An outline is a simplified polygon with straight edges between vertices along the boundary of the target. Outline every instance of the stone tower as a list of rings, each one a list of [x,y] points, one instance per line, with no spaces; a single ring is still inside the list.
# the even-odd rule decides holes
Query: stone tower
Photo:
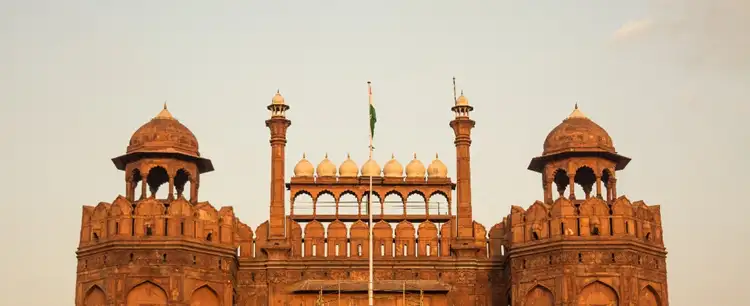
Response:
[[[583,114],[576,105],[574,111],[546,137],[543,155],[532,159],[528,169],[542,174],[544,201],[535,202],[526,210],[513,205],[509,219],[510,235],[510,250],[508,254],[511,274],[510,279],[512,305],[667,305],[666,252],[663,244],[660,211],[657,205],[648,206],[642,200],[632,203],[624,196],[617,196],[616,172],[625,168],[630,159],[617,153],[607,132]],[[576,186],[582,189],[582,195],[575,192]],[[557,192],[552,191],[553,182]]]
[[[118,196],[112,204],[103,202],[94,207],[84,205],[78,259],[76,297],[76,305],[192,305],[196,304],[232,306],[234,274],[236,268],[234,240],[235,217],[231,206],[217,210],[207,202],[198,202],[200,175],[213,170],[211,161],[200,156],[197,140],[193,133],[170,114],[166,106],[158,115],[138,129],[130,139],[126,154],[112,159],[117,169],[125,171],[126,196]],[[165,186],[168,190],[166,197],[158,198],[156,193]],[[188,187],[189,199],[183,194]],[[137,189],[142,191],[136,196]]]

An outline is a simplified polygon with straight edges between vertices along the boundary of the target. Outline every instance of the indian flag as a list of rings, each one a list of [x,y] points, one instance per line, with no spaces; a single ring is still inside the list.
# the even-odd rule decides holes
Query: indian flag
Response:
[[[369,117],[370,131],[370,135],[371,139],[374,138],[374,133],[375,125],[377,121],[377,117],[375,108],[374,107],[372,93],[371,82],[368,82],[369,104]]]

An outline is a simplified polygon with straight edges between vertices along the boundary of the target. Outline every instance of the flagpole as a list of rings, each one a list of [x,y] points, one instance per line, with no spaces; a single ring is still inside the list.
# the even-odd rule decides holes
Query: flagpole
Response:
[[[372,172],[369,177],[369,187],[368,204],[369,230],[369,271],[368,294],[368,301],[369,306],[374,306],[374,278],[373,255],[374,251],[373,236],[373,220],[372,207],[373,185]],[[369,141],[369,159],[372,160],[373,150],[373,136],[372,124],[371,127]],[[368,109],[372,107],[372,95],[371,82],[368,80],[368,103],[369,101]],[[369,119],[372,123],[372,118]]]

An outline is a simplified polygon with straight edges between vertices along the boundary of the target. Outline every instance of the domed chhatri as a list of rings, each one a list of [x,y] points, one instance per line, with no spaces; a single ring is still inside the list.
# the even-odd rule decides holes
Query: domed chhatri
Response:
[[[159,114],[148,122],[140,127],[131,137],[127,148],[126,153],[176,153],[196,157],[200,157],[198,142],[195,136],[190,130],[171,115],[165,103],[163,108]]]
[[[357,177],[359,173],[359,170],[357,164],[351,159],[349,154],[347,154],[347,158],[339,167],[339,176],[342,177]]]
[[[392,154],[392,158],[385,165],[383,169],[383,173],[385,177],[394,178],[401,178],[403,177],[404,169],[400,162],[397,161],[394,154]]]
[[[125,154],[111,159],[117,169],[124,170],[127,164],[140,159],[146,155],[168,157],[175,157],[190,160],[196,163],[199,173],[206,173],[214,170],[212,163],[209,159],[200,157],[198,142],[194,134],[185,126],[172,116],[165,103],[162,110],[153,118],[135,131],[131,137]]]
[[[361,172],[361,176],[366,177],[372,176],[375,177],[379,177],[381,174],[381,169],[377,162],[372,159],[368,159],[362,167]]]
[[[461,95],[456,99],[456,103],[454,103],[458,106],[468,106],[469,104],[469,103],[468,99],[464,96],[463,91],[461,91]]]
[[[439,159],[438,155],[436,154],[435,158],[428,167],[427,170],[427,174],[429,178],[447,178],[447,173],[448,171],[446,165],[440,160]]]
[[[582,113],[576,104],[572,113],[561,123],[550,132],[545,140],[543,155],[547,155],[565,152],[605,152],[616,153],[612,140],[608,133],[600,126],[591,120]]]
[[[326,154],[324,159],[320,162],[316,169],[316,173],[318,177],[335,177],[337,172],[337,168],[328,158],[328,154]]]
[[[285,100],[278,90],[277,90],[276,94],[273,96],[272,101],[272,105],[281,105],[285,104]]]
[[[598,156],[615,162],[615,170],[622,170],[629,163],[630,158],[617,154],[612,139],[606,130],[591,120],[580,110],[576,104],[573,111],[560,124],[550,131],[545,140],[543,148],[543,154],[532,159],[528,167],[529,170],[541,172],[546,164],[550,161],[573,156],[580,156],[585,155]]]
[[[309,162],[306,158],[306,156],[303,152],[303,156],[302,159],[298,162],[294,168],[294,176],[297,177],[313,177],[315,170],[315,169],[311,162]]]
[[[406,177],[409,178],[424,178],[426,173],[426,169],[424,165],[421,161],[417,159],[416,152],[414,155],[414,159],[407,164],[406,169]]]

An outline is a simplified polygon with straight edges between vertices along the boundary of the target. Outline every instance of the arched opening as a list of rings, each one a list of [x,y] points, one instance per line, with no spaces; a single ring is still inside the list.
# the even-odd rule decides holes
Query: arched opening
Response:
[[[151,282],[144,282],[131,289],[127,296],[126,301],[126,306],[143,306],[147,305],[152,306],[157,305],[167,305],[167,300],[168,300],[166,292],[162,288]]]
[[[593,187],[596,182],[596,176],[594,171],[589,167],[585,166],[577,169],[574,179],[576,184],[575,188],[576,188],[575,192],[578,199],[586,199],[590,198]]]
[[[661,306],[661,301],[658,294],[654,288],[649,285],[640,290],[639,297],[639,301],[638,306]]]
[[[100,287],[95,285],[93,286],[86,292],[83,305],[86,306],[102,306],[106,305],[106,296],[104,292]]]
[[[313,199],[311,194],[305,191],[301,191],[296,194],[293,198],[291,202],[291,206],[290,210],[293,215],[313,215]]]
[[[558,193],[558,197],[564,198],[565,196],[565,192],[568,186],[570,181],[568,176],[567,171],[566,171],[562,169],[557,169],[559,170],[556,170],[554,175],[553,182],[555,183],[556,189]]]
[[[429,211],[426,199],[424,195],[420,192],[416,191],[412,191],[412,192],[408,194],[406,201],[406,210],[407,214],[427,214]]]
[[[617,294],[614,289],[610,287],[610,286],[599,281],[596,281],[583,288],[577,299],[577,305],[598,306],[619,306],[619,300]]]
[[[175,198],[185,197],[184,194],[185,190],[189,190],[187,191],[190,192],[190,174],[187,170],[183,169],[179,169],[176,173],[174,180],[175,190]]]
[[[207,285],[201,287],[194,291],[191,297],[190,302],[190,306],[220,306],[219,301],[218,294],[212,289]]]
[[[336,212],[336,203],[334,195],[328,191],[321,191],[317,196],[315,201],[315,205],[316,215],[328,215],[333,216]]]
[[[452,213],[453,208],[449,204],[448,197],[441,192],[436,192],[431,194],[428,201],[428,209],[431,215],[448,215]]]
[[[537,285],[526,294],[525,301],[524,305],[531,306],[554,306],[554,299],[553,295],[551,291],[541,286]]]
[[[399,193],[395,192],[388,192],[385,196],[383,203],[383,213],[387,215],[399,215],[404,214],[405,209],[403,197]]]
[[[350,191],[345,191],[340,195],[339,200],[339,215],[357,215],[359,208],[359,202],[356,195]]]
[[[146,197],[146,195],[143,191],[141,184],[142,184],[143,177],[139,169],[133,169],[131,175],[131,179],[132,185],[129,187],[131,188],[130,192],[133,198],[130,200],[142,199]]]
[[[169,182],[169,177],[166,169],[160,166],[155,167],[150,169],[147,178],[147,182],[149,187],[150,195],[159,199],[166,199],[169,194],[168,188],[159,188],[164,184]]]
[[[372,200],[370,205],[372,206],[373,214],[374,215],[380,215],[383,209],[383,205],[382,207],[380,196],[377,193],[373,192],[372,195],[373,195]],[[362,201],[362,215],[367,217],[368,213],[368,201],[370,193],[368,192],[364,194]]]

